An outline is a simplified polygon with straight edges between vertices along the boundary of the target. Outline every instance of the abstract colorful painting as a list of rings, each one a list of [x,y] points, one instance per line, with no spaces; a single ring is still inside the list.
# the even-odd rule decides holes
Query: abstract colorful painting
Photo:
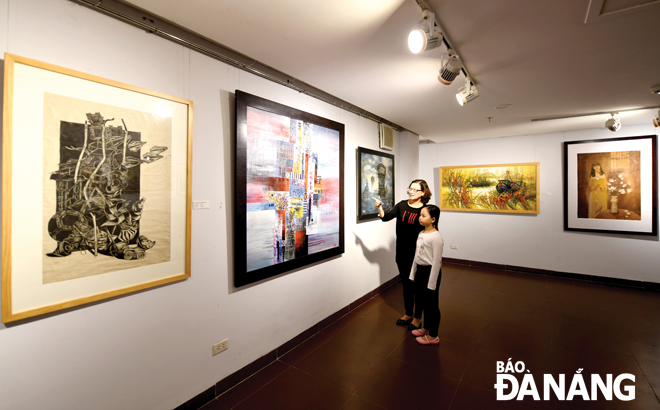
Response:
[[[564,209],[564,230],[591,231],[610,233],[631,233],[643,235],[655,235],[657,231],[657,136],[644,136],[565,142]]]
[[[357,174],[358,220],[366,220],[378,218],[378,211],[374,204],[376,199],[380,200],[383,204],[383,209],[391,209],[394,205],[394,184],[395,180],[394,169],[394,156],[392,155],[369,149],[358,147],[357,154],[358,173]]]
[[[235,286],[240,286],[343,253],[343,125],[338,123],[242,92],[236,91],[236,148],[236,208],[237,222],[235,226]]]
[[[539,163],[517,163],[509,164],[466,166],[454,166],[440,167],[441,190],[440,194],[441,210],[457,211],[509,213],[538,214],[540,212],[539,193]]]

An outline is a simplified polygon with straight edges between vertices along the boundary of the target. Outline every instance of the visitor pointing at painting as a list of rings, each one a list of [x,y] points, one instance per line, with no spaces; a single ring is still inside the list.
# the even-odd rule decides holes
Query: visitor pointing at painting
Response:
[[[386,211],[382,208],[382,203],[379,199],[373,198],[381,220],[386,222],[396,218],[396,261],[403,288],[405,314],[396,321],[397,325],[403,326],[407,325],[410,330],[414,330],[420,328],[422,315],[421,305],[416,306],[414,286],[409,277],[415,254],[417,237],[420,231],[425,228],[419,223],[419,216],[421,208],[430,200],[432,194],[426,181],[419,179],[411,181],[407,193],[409,198],[398,203],[392,208]]]

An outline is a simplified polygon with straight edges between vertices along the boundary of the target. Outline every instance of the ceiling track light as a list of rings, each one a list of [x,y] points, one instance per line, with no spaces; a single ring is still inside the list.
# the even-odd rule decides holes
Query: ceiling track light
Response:
[[[657,116],[653,118],[652,122],[655,128],[656,127],[660,127],[660,109],[658,110],[658,114]]]
[[[615,113],[611,113],[611,118],[607,119],[605,123],[606,128],[613,132],[614,132],[618,131],[621,127],[621,123],[619,118],[619,114],[620,113],[616,112]]]
[[[438,76],[438,80],[441,84],[446,85],[450,85],[455,79],[459,75],[462,68],[462,63],[454,51],[450,49],[447,53],[443,55],[443,63]]]
[[[459,88],[458,92],[456,96],[458,103],[462,106],[476,99],[479,95],[478,91],[475,85],[471,81],[470,77],[466,77],[465,85],[463,87]]]
[[[443,35],[440,31],[436,29],[435,22],[435,14],[427,10],[424,10],[422,14],[422,18],[409,34],[408,39],[408,45],[411,52],[417,54],[423,51],[430,50],[438,47],[442,42]]]

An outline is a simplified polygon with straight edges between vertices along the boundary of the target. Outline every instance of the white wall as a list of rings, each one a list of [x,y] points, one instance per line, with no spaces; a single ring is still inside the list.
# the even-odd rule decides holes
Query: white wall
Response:
[[[445,211],[441,215],[440,230],[447,244],[443,256],[468,260],[549,270],[660,283],[660,246],[656,237],[568,232],[563,231],[563,141],[569,141],[658,134],[649,119],[649,125],[625,125],[615,134],[604,128],[587,130],[424,145],[420,146],[420,176],[434,182],[434,192],[439,192],[439,166],[450,166],[528,162],[540,162],[540,174],[541,206],[539,215],[454,212]],[[452,244],[459,245],[459,250],[449,249]]]
[[[211,209],[192,211],[192,277],[185,281],[13,325],[0,325],[0,405],[1,409],[172,409],[397,275],[392,253],[382,251],[394,248],[394,225],[375,221],[356,224],[356,147],[378,148],[376,123],[249,74],[65,0],[0,0],[0,50],[192,100],[194,104],[193,143],[193,200],[210,200]],[[232,183],[233,95],[235,88],[345,124],[345,232],[346,252],[341,257],[236,290],[232,285]],[[395,133],[396,185],[400,194],[418,168],[418,137],[408,133]],[[229,338],[229,350],[212,358],[211,344]]]

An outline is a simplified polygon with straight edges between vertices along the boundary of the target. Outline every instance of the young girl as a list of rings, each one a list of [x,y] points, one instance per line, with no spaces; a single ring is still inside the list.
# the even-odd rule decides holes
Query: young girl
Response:
[[[417,343],[424,345],[439,345],[438,330],[441,317],[439,306],[439,288],[441,277],[441,266],[444,241],[437,229],[440,210],[436,205],[426,205],[421,209],[419,220],[424,229],[419,235],[417,241],[417,248],[409,279],[415,283],[416,299],[421,301],[425,318],[424,323],[426,328],[420,328],[411,332],[416,338]]]

